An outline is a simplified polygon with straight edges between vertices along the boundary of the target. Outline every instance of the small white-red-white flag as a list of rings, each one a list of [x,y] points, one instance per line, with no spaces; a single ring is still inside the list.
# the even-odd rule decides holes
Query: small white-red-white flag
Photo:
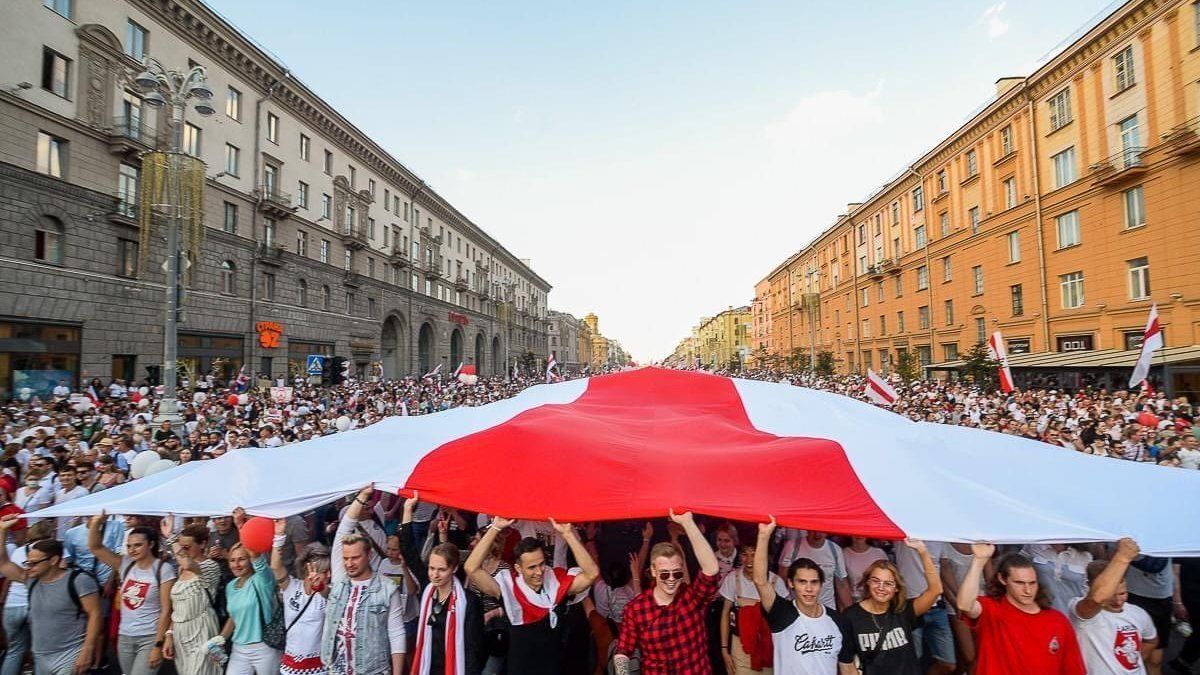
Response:
[[[555,379],[555,375],[554,371],[557,367],[557,362],[554,354],[552,352],[549,356],[545,374],[546,382],[549,383]]]
[[[996,331],[990,338],[988,342],[988,350],[991,358],[999,363],[999,382],[1002,393],[1009,393],[1014,389],[1012,373],[1008,363],[1006,347],[1001,331]]]
[[[439,363],[433,370],[425,374],[422,379],[428,378],[432,378],[438,375],[442,368],[443,364]]]
[[[93,406],[98,408],[100,405],[100,400],[95,389],[93,385],[89,385],[85,393],[88,399],[92,402]]]
[[[1157,304],[1152,304],[1142,341],[1141,352],[1138,358],[1129,382],[1129,389],[1137,387],[1148,377],[1154,352],[1164,346],[1164,342],[1157,310]]]
[[[880,376],[872,370],[868,368],[867,379],[864,391],[868,398],[873,402],[883,405],[893,405],[898,398],[897,392]]]

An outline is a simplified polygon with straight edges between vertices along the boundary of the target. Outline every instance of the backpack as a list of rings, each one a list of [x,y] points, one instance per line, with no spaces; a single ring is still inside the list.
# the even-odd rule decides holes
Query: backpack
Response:
[[[84,611],[79,593],[76,584],[76,579],[81,575],[85,575],[91,578],[98,590],[101,586],[93,573],[70,564],[68,567],[68,584],[67,588],[69,597],[76,608],[76,619],[84,617]],[[31,579],[28,583],[27,590],[29,596],[32,600],[34,590],[39,582],[39,579]]]
[[[217,618],[218,626],[223,626],[228,618],[228,611],[226,605],[226,585],[233,577],[228,565],[223,559],[212,559],[217,564],[220,571],[220,576],[215,593],[211,592],[207,586],[202,583],[202,588],[208,598],[209,603]]]

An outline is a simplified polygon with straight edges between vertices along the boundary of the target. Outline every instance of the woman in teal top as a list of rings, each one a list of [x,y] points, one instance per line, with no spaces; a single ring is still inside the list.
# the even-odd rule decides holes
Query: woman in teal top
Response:
[[[238,543],[229,550],[228,561],[235,578],[228,582],[226,589],[226,606],[229,617],[221,633],[227,641],[232,640],[232,650],[226,671],[226,675],[278,675],[282,652],[263,643],[263,631],[265,624],[271,621],[278,604],[275,597],[277,587],[266,556],[257,556]]]

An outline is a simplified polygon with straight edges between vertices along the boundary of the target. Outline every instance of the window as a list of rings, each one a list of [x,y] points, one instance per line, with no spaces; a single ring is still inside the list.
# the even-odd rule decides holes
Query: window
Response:
[[[309,204],[309,184],[299,180],[297,190],[297,202],[299,207],[307,209]]]
[[[942,345],[943,349],[943,361],[947,362],[958,360],[958,347],[957,343],[946,343]]]
[[[353,271],[353,263],[354,261],[353,250],[349,249],[345,249],[344,254],[344,270],[349,271]]]
[[[953,300],[944,300],[944,305],[945,324],[949,326],[954,324],[954,309]]]
[[[887,335],[887,330],[886,315],[880,315],[879,318],[880,331],[880,335]]]
[[[311,152],[311,139],[304,134],[299,134],[299,154],[301,159],[305,161],[309,161]]]
[[[331,196],[327,194],[322,194],[321,217],[324,219],[330,219],[331,217],[332,200]]]
[[[947,182],[947,173],[944,169],[938,171],[936,175],[936,180],[937,190],[939,195],[944,194],[948,191]]]
[[[375,277],[375,259],[368,256],[367,261],[367,273],[368,277],[373,278]]]
[[[141,62],[145,58],[148,47],[148,31],[143,27],[131,19],[127,23],[125,53],[136,61]]]
[[[376,182],[372,179],[368,179],[368,193],[374,201],[376,194]]]
[[[905,332],[904,315],[904,311],[897,311],[897,332],[901,333]]]
[[[915,247],[919,249],[924,248],[927,244],[927,239],[924,225],[918,225],[914,230]]]
[[[1002,157],[1012,153],[1014,149],[1013,142],[1013,134],[1011,125],[1003,127],[1000,132],[1001,152]]]
[[[1132,166],[1137,166],[1141,164],[1140,157],[1140,130],[1138,120],[1138,116],[1134,114],[1118,123],[1122,149],[1121,165],[1117,168],[1126,168]]]
[[[226,116],[236,121],[241,121],[242,115],[242,93],[234,87],[228,87],[226,106]]]
[[[919,186],[912,191],[913,212],[915,212],[923,210],[924,204],[923,188]]]
[[[869,306],[869,288],[861,288],[860,291],[860,302],[862,307],[866,307]]]
[[[279,176],[280,170],[277,166],[270,164],[264,164],[263,171],[263,184],[264,190],[268,196],[274,198],[279,195]]]
[[[1117,53],[1113,58],[1113,63],[1116,91],[1120,92],[1135,85],[1133,46],[1129,45],[1124,49]]]
[[[71,15],[71,0],[43,0],[43,5],[48,8],[66,18],[70,19]]]
[[[891,206],[891,223],[893,226],[899,224],[899,202],[893,202]]]
[[[1080,242],[1080,225],[1078,215],[1078,211],[1074,210],[1055,218],[1058,240],[1058,247],[1061,248],[1078,245]]]
[[[367,310],[367,314],[368,318],[375,318],[377,314],[377,302],[375,298],[368,298]]]
[[[417,274],[411,274],[410,279],[410,287],[413,292],[419,292],[419,280]]]
[[[372,240],[376,239],[376,222],[374,218],[368,217],[368,238]]]
[[[977,343],[987,343],[987,334],[986,319],[982,317],[978,317],[974,319],[976,331]]]
[[[1010,177],[1003,181],[1003,186],[1005,205],[1006,209],[1014,208],[1017,204],[1017,185],[1015,177]]]
[[[348,166],[348,177],[350,186],[353,190],[356,186],[356,168],[353,166]]]
[[[1023,288],[1021,284],[1011,285],[1010,287],[1011,307],[1013,316],[1023,316]]]
[[[331,175],[332,171],[333,159],[333,152],[326,150],[324,153],[323,168],[323,172],[327,175]]]
[[[276,222],[270,218],[264,218],[264,228],[263,242],[266,246],[270,247],[275,245]]]
[[[297,256],[307,257],[308,234],[303,230],[297,230],[296,249]]]
[[[1078,271],[1059,276],[1060,282],[1062,298],[1062,307],[1066,309],[1081,308],[1084,304],[1084,280],[1082,271]]]
[[[968,210],[968,218],[970,225],[972,234],[978,234],[980,227],[980,210],[978,206],[975,206]]]
[[[1050,125],[1052,131],[1059,129],[1071,122],[1073,118],[1071,110],[1070,93],[1069,87],[1057,93],[1048,100],[1048,104],[1050,116]]]
[[[225,166],[224,171],[231,176],[237,177],[239,175],[240,151],[237,147],[227,143],[225,146]]]
[[[234,263],[230,260],[226,260],[221,263],[220,272],[220,290],[222,294],[233,295],[236,293],[236,268]]]
[[[267,301],[275,301],[276,279],[275,274],[271,273],[263,273],[263,299]]]
[[[978,162],[976,150],[972,149],[967,151],[966,156],[966,165],[968,178],[976,176],[978,173]]]
[[[223,231],[232,234],[236,234],[238,229],[238,205],[228,202],[224,202]]]
[[[950,235],[950,220],[948,212],[943,212],[939,214],[939,229],[941,238]]]
[[[952,280],[952,261],[951,256],[945,256],[941,259],[943,270],[943,282],[948,282]]]
[[[865,243],[866,237],[866,224],[859,224],[857,230],[857,240],[860,245]]]
[[[345,210],[344,229],[344,233],[351,234],[357,234],[359,229],[355,227],[356,221],[356,210],[353,206],[347,205]]]
[[[132,218],[137,215],[137,201],[139,177],[140,173],[138,167],[122,162],[119,166],[118,181],[118,202],[117,209],[119,214]]]
[[[48,216],[41,216],[38,220],[38,224],[35,233],[35,258],[39,261],[61,265],[63,257],[63,225],[58,219]]]
[[[68,98],[68,94],[70,82],[71,61],[64,56],[46,47],[43,52],[42,81],[42,88],[64,98]]]
[[[1008,259],[1010,263],[1019,262],[1021,258],[1020,245],[1020,235],[1019,231],[1014,231],[1007,234]]]
[[[885,299],[884,281],[878,281],[876,285],[877,291],[877,301],[882,303]]]
[[[1135,228],[1145,225],[1144,200],[1144,194],[1143,187],[1139,185],[1123,192],[1125,224],[1126,229]]]
[[[981,295],[984,291],[984,274],[982,266],[974,266],[972,269],[972,273],[974,292],[975,295]]]
[[[298,303],[300,306],[305,307],[308,305],[308,285],[306,279],[299,279],[297,283]]]
[[[868,319],[862,319],[861,337],[866,338],[871,338],[870,320]]]
[[[57,178],[64,178],[67,141],[43,132],[39,132],[37,140],[37,155],[36,159],[38,172]]]
[[[319,251],[319,261],[328,265],[330,257],[330,241],[327,239],[322,239]]]
[[[926,290],[929,285],[928,267],[923,265],[916,270],[917,280],[917,290]]]
[[[930,313],[929,306],[920,306],[918,310],[918,317],[919,329],[924,330],[928,330],[930,327]]]
[[[185,122],[183,126],[182,143],[182,149],[185,153],[199,158],[201,149],[201,140],[202,130],[194,125]]]
[[[1073,146],[1052,156],[1052,161],[1054,170],[1055,188],[1060,188],[1073,182],[1076,180],[1076,173],[1075,152]]]
[[[323,285],[322,288],[321,306],[323,310],[328,311],[331,309],[331,288],[327,285]]]
[[[1129,280],[1129,291],[1131,300],[1140,300],[1149,299],[1151,293],[1148,260],[1145,256],[1127,261]]]
[[[139,242],[125,239],[118,239],[118,262],[117,275],[128,278],[132,278],[137,277],[139,256]]]
[[[266,134],[267,140],[278,144],[279,119],[278,116],[270,112],[267,113]]]
[[[895,275],[895,294],[897,298],[902,297],[904,293],[903,284],[903,275]]]

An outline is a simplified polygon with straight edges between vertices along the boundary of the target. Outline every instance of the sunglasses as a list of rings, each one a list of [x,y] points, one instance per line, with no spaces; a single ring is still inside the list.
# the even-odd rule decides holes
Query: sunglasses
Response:
[[[657,572],[657,578],[661,581],[665,582],[673,580],[677,581],[684,579],[685,574],[682,570],[664,571]]]
[[[23,566],[27,568],[32,568],[50,559],[48,558],[40,558],[38,559],[27,559],[23,562]]]

